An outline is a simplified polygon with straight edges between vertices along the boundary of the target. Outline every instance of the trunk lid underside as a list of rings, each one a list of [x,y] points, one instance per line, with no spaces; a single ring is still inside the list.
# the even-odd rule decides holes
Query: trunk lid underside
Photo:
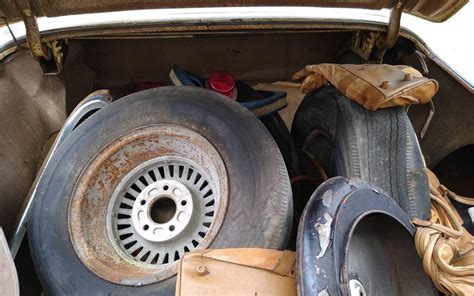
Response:
[[[87,1],[65,0],[7,0],[0,3],[0,23],[6,19],[9,22],[20,20],[23,13],[27,15],[39,17],[45,16],[50,17],[89,13],[107,12],[144,9],[175,8],[220,7],[225,6],[229,7],[248,6],[294,6],[348,8],[354,8],[378,10],[385,8],[390,9],[398,5],[402,5],[404,12],[436,22],[442,22],[450,17],[466,4],[469,0],[441,0],[437,1],[427,0],[384,0],[380,1],[376,0],[234,0],[222,2],[223,1],[199,0],[162,0],[158,1],[146,0],[93,0]],[[30,10],[25,12],[25,7]]]

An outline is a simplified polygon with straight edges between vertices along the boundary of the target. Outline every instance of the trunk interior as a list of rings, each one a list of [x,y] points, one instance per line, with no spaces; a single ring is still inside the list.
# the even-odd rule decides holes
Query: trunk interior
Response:
[[[214,71],[223,70],[229,72],[237,79],[252,85],[262,82],[286,81],[291,79],[292,74],[307,65],[328,62],[335,62],[340,51],[350,38],[352,32],[327,32],[323,33],[288,34],[266,34],[215,36],[151,39],[82,39],[69,41],[68,52],[64,68],[59,76],[44,76],[38,64],[26,50],[15,53],[6,59],[2,65],[2,76],[0,80],[1,106],[1,127],[5,134],[0,140],[3,162],[0,181],[0,190],[4,195],[2,207],[11,209],[8,214],[0,217],[0,223],[7,235],[12,222],[33,180],[41,160],[45,156],[52,141],[68,115],[80,101],[94,90],[105,88],[110,89],[115,100],[136,90],[141,84],[152,83],[156,85],[169,85],[169,74],[172,66],[176,65],[190,72],[206,77]]]
[[[291,80],[292,75],[306,65],[322,63],[364,63],[361,59],[349,50],[352,31],[329,31],[307,33],[271,33],[231,35],[187,36],[172,38],[104,38],[72,39],[68,41],[68,53],[62,73],[57,76],[44,76],[38,64],[25,49],[12,55],[1,64],[0,91],[0,127],[4,135],[0,140],[0,192],[3,196],[0,207],[9,209],[8,215],[0,216],[0,223],[7,234],[36,174],[39,166],[56,134],[69,114],[80,101],[94,90],[107,88],[111,90],[114,100],[143,88],[143,85],[168,85],[171,66],[176,65],[190,72],[206,77],[216,70],[224,70],[232,74],[235,78],[252,86],[257,84]],[[435,98],[436,112],[425,138],[420,141],[427,165],[432,168],[453,152],[474,142],[474,119],[467,110],[474,110],[472,95],[434,62],[427,60],[431,76],[439,81],[440,89]],[[414,43],[401,37],[395,48],[387,53],[385,63],[407,64],[421,70],[420,64],[414,53]],[[19,271],[22,294],[28,295],[40,289],[38,281],[31,280],[36,276],[23,267]],[[415,131],[419,132],[425,123],[428,112],[428,106],[414,105],[409,112]],[[452,180],[454,192],[459,184],[450,172],[454,167],[444,165],[439,171],[442,183],[445,170],[447,187]],[[17,266],[25,266],[29,263],[27,244],[24,242],[17,259]],[[474,195],[472,191],[460,188],[465,195]],[[464,165],[461,157],[457,157],[458,167]],[[295,200],[308,197],[293,196]]]
[[[92,89],[109,88],[118,92],[135,82],[148,82],[169,83],[169,72],[174,64],[190,72],[206,77],[216,70],[224,70],[232,74],[237,79],[252,85],[261,82],[272,82],[282,80],[290,80],[293,73],[310,64],[336,61],[337,52],[352,34],[348,32],[315,34],[290,34],[225,36],[203,36],[191,38],[144,39],[132,40],[101,40],[97,39],[71,41],[69,48],[69,56],[64,73],[68,107],[68,111]],[[86,87],[77,88],[77,82]]]

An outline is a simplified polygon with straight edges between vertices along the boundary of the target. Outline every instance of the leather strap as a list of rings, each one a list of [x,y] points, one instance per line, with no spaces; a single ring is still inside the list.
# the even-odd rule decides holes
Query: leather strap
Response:
[[[470,205],[474,204],[474,198],[462,197],[450,191],[440,183],[436,176],[431,171],[427,170],[430,187],[430,195],[432,203],[432,216],[430,221],[415,219],[412,222],[418,227],[415,236],[415,243],[418,253],[423,259],[423,266],[425,271],[431,278],[438,290],[448,295],[474,295],[474,238],[462,225],[462,220],[459,214],[451,203],[450,198]]]

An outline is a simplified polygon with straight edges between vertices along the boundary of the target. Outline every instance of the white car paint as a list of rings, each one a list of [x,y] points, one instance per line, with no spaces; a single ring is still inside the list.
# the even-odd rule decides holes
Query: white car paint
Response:
[[[135,25],[168,23],[172,22],[184,24],[189,23],[212,23],[229,22],[237,20],[244,22],[249,21],[269,22],[288,21],[293,21],[337,23],[341,22],[387,24],[389,17],[389,11],[385,9],[380,11],[357,9],[301,7],[227,7],[223,8],[197,8],[140,10],[77,15],[47,18],[47,17],[38,18],[39,29],[43,33],[62,31],[66,31],[73,28],[88,28],[129,24]],[[470,29],[474,27],[474,3],[470,2],[455,15],[443,23],[434,23],[406,14],[402,16],[401,24],[402,28],[413,33],[425,44],[437,61],[453,71],[467,87],[474,88],[474,62],[472,48],[473,41],[471,37]],[[0,53],[13,45],[13,40],[8,28],[5,26],[0,28]],[[26,33],[22,21],[9,26],[17,39],[24,39]]]

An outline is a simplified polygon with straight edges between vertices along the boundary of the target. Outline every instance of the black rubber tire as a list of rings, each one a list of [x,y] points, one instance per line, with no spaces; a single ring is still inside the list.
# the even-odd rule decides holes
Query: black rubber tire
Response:
[[[296,113],[292,129],[292,135],[297,149],[304,150],[320,161],[330,175],[337,175],[359,178],[385,190],[411,217],[426,219],[430,217],[430,209],[429,192],[424,160],[416,135],[406,114],[401,107],[396,107],[381,109],[375,112],[367,110],[355,102],[350,100],[332,86],[325,86],[307,95],[304,99]],[[323,141],[314,136],[316,130],[322,131],[326,136]],[[327,149],[331,153],[323,153]]]
[[[413,239],[416,230],[407,215],[391,198],[380,192],[382,190],[361,180],[352,180],[341,177],[336,177],[322,183],[312,195],[302,215],[298,231],[296,274],[305,274],[297,279],[299,296],[315,295],[324,290],[327,295],[350,295],[349,279],[358,279],[365,288],[365,292],[359,295],[439,295],[423,268],[423,261],[417,254]],[[325,224],[328,228],[323,228]]]
[[[51,174],[42,180],[39,191],[43,192],[35,204],[29,231],[31,250],[36,269],[47,295],[174,295],[175,277],[164,281],[139,287],[117,285],[98,277],[84,265],[73,249],[68,230],[68,206],[74,186],[86,164],[106,143],[133,129],[151,124],[165,123],[181,125],[198,132],[212,143],[220,154],[227,169],[229,181],[229,198],[226,217],[210,248],[243,247],[257,247],[279,249],[286,248],[291,228],[292,214],[292,197],[290,183],[283,159],[274,141],[266,129],[252,113],[241,106],[211,91],[189,87],[165,87],[147,90],[124,97],[101,110],[80,125],[54,155]]]
[[[299,169],[298,158],[297,151],[290,133],[283,120],[280,115],[277,113],[259,119],[263,123],[270,133],[277,144],[281,152],[287,168],[290,178],[298,175]]]
[[[261,121],[269,131],[279,148],[285,162],[290,178],[298,175],[299,170],[298,157],[297,152],[290,133],[283,120],[277,112],[273,114],[267,115],[260,118]],[[241,103],[260,100],[264,99],[267,92],[258,91],[246,84],[240,81],[236,81],[236,86],[238,90],[238,96],[237,101]]]

